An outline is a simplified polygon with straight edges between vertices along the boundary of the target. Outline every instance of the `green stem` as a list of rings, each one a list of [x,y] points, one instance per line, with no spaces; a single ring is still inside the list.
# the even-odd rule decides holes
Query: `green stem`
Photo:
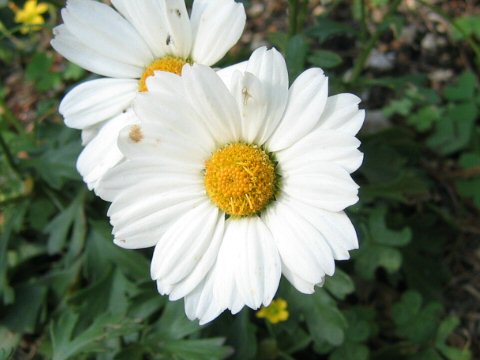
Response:
[[[4,100],[0,99],[0,119],[5,119],[8,124],[14,128],[19,134],[26,135],[26,131],[23,124],[16,117],[13,113],[7,106]]]
[[[477,65],[480,65],[480,46],[475,41],[472,36],[466,33],[462,27],[455,23],[454,19],[450,17],[447,13],[440,8],[434,5],[428,3],[423,0],[418,0],[419,3],[428,8],[442,17],[463,36],[465,40],[469,45],[475,53]]]
[[[367,29],[368,31],[367,24],[366,13],[365,9],[366,7],[365,0],[361,0],[360,5],[361,26],[360,39],[363,44],[366,41],[367,37]]]
[[[381,36],[386,30],[388,28],[387,25],[390,21],[390,17],[395,13],[402,0],[395,0],[380,25],[378,26],[376,31],[365,46],[353,68],[351,77],[349,81],[351,83],[355,83],[360,75],[370,54],[374,47],[378,42]]]
[[[289,0],[289,37],[293,37],[297,32],[298,20],[298,6],[299,0]]]
[[[1,133],[0,134],[0,146],[5,154],[7,162],[15,173],[20,176],[20,171],[18,168],[16,160],[9,148]]]

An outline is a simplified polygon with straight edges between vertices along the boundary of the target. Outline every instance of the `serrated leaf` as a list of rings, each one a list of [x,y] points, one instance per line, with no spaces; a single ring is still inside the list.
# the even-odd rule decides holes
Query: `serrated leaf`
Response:
[[[183,302],[176,301],[178,302],[167,302],[160,319],[155,326],[157,336],[163,339],[174,340],[179,340],[189,335],[199,331],[200,327],[197,322],[191,321],[186,317]]]
[[[348,295],[355,291],[355,287],[351,277],[341,270],[342,269],[337,268],[333,277],[330,277],[326,279],[324,287],[334,296],[339,299],[343,300]]]
[[[424,132],[430,130],[436,122],[438,122],[441,118],[442,113],[438,107],[432,106],[426,106],[421,108],[416,112],[410,115],[407,119],[407,123],[414,127],[418,132]]]
[[[16,302],[5,308],[5,316],[1,318],[1,323],[12,331],[20,333],[34,333],[41,310],[45,304],[47,292],[47,288],[42,286],[31,284],[23,284],[15,288],[15,292]]]
[[[476,77],[471,71],[465,71],[459,78],[456,84],[452,85],[446,87],[444,91],[444,95],[448,100],[453,101],[466,101],[472,99],[474,95],[476,87]]]
[[[150,266],[148,260],[137,251],[122,249],[114,244],[110,225],[106,222],[91,222],[90,232],[87,237],[86,254],[86,272],[90,278],[97,278],[110,268],[117,268],[124,273],[125,276],[135,279],[139,281],[150,280],[150,276],[149,272]]]
[[[345,335],[345,330],[347,326],[346,320],[341,312],[339,311],[335,302],[324,289],[318,289],[313,295],[306,295],[298,293],[290,287],[287,299],[290,313],[295,314],[302,314],[307,324],[308,329],[314,342],[321,347],[326,343],[337,346],[343,343]]]
[[[115,338],[119,336],[131,333],[136,329],[136,325],[126,320],[121,316],[113,316],[109,314],[104,314],[96,318],[94,322],[89,327],[82,331],[74,331],[79,319],[79,314],[69,311],[65,311],[57,321],[53,322],[50,326],[50,337],[52,344],[52,360],[67,360],[78,354],[96,352],[100,350],[99,346],[99,342],[107,338]]]
[[[397,247],[404,246],[410,242],[412,236],[410,228],[404,228],[400,230],[396,231],[388,228],[385,221],[386,213],[386,208],[378,208],[373,211],[369,219],[369,227],[370,233],[375,240],[376,243],[391,246]]]
[[[73,231],[71,239],[77,247],[82,247],[85,237],[85,224],[83,220],[83,203],[85,196],[85,191],[81,190],[77,196],[67,208],[61,212],[45,227],[44,232],[49,235],[47,246],[48,253],[51,255],[61,252],[67,241],[70,230],[73,225]],[[78,249],[74,252],[78,254]]]
[[[442,306],[438,303],[431,302],[423,306],[423,300],[419,293],[412,291],[405,292],[400,301],[392,306],[392,316],[396,326],[396,333],[400,336],[407,339],[417,344],[425,344],[433,340],[440,322],[440,317],[443,311]]]
[[[27,66],[25,74],[28,80],[32,81],[37,89],[41,91],[45,91],[51,89],[60,84],[61,80],[61,76],[59,73],[55,73],[50,70],[53,64],[53,59],[51,55],[44,53],[36,53],[31,60]]]
[[[442,155],[449,155],[465,148],[470,142],[474,127],[477,115],[477,108],[473,102],[467,102],[469,103],[464,103],[452,105],[449,107],[441,120],[437,122],[434,132],[427,140],[427,145],[433,150]]]
[[[364,226],[362,228],[364,235],[364,242],[354,254],[356,271],[367,279],[372,279],[377,268],[382,267],[389,273],[393,273],[399,270],[402,263],[402,253],[396,248],[404,246],[410,242],[412,234],[410,228],[404,228],[400,230],[392,230],[387,227],[385,222],[386,208],[377,208],[371,214],[368,223],[368,228]]]

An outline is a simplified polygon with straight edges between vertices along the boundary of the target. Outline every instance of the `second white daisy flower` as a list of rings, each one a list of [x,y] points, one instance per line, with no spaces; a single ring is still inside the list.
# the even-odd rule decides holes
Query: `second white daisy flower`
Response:
[[[221,59],[240,37],[244,27],[246,18],[243,5],[232,0],[194,0],[190,18],[183,0],[111,0],[118,12],[109,6],[93,0],[67,0],[67,6],[62,11],[63,24],[54,29],[55,36],[51,43],[58,52],[69,60],[94,73],[108,78],[88,81],[78,86],[68,93],[60,105],[60,112],[64,116],[66,125],[84,131],[83,140],[88,149],[79,159],[77,167],[90,189],[94,188],[104,172],[117,163],[122,157],[116,146],[105,153],[105,143],[115,144],[119,126],[110,125],[108,130],[100,130],[109,120],[119,124],[128,118],[131,123],[136,122],[135,117],[122,114],[131,104],[137,94],[148,90],[146,80],[158,70],[181,74],[183,65],[196,63],[211,66]],[[97,142],[89,142],[95,138]]]

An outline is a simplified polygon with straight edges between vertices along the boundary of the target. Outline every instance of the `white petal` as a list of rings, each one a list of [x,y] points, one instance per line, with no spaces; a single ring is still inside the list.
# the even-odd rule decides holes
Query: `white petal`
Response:
[[[82,176],[84,181],[87,183],[90,190],[96,187],[96,186],[105,173],[124,158],[117,146],[117,140],[120,130],[126,126],[137,122],[136,116],[131,112],[120,115],[106,122],[92,141],[90,141],[80,155],[77,162],[77,169]]]
[[[232,0],[195,0],[193,4],[192,13],[192,28],[194,36],[194,43],[192,53],[192,57],[196,63],[198,63],[210,66],[220,60],[227,52],[239,39],[245,26],[246,16],[243,5]]]
[[[247,67],[248,61],[244,61],[239,63],[225,67],[226,68],[216,69],[217,73],[225,84],[231,93],[233,93],[234,85],[234,74],[237,72],[243,73],[245,72]]]
[[[151,276],[153,280],[161,279],[163,283],[174,284],[180,282],[193,271],[198,262],[203,256],[208,248],[221,217],[218,208],[212,205],[206,198],[205,201],[185,214],[173,223],[157,244],[153,255],[151,267]]]
[[[185,297],[185,310],[187,317],[191,320],[200,319],[200,325],[202,325],[213,320],[225,310],[213,296],[213,269],[212,272],[196,287],[194,291],[189,294]]]
[[[283,118],[275,132],[267,144],[270,151],[278,151],[288,147],[297,142],[311,131],[317,124],[324,109],[328,95],[328,80],[321,69],[313,68],[302,73],[295,81],[289,90],[288,101]]]
[[[344,168],[347,172],[351,173],[359,168],[363,160],[363,154],[357,149],[360,145],[360,141],[351,135],[335,130],[325,130],[318,128],[288,148],[275,154],[284,172],[289,173],[294,172],[299,169],[303,169],[316,163],[320,163],[331,162]]]
[[[266,211],[264,218],[266,224],[272,233],[283,263],[290,271],[305,281],[314,284],[320,283],[325,274],[331,275],[334,271],[334,260],[330,249],[319,232],[314,227],[298,214],[280,201]]]
[[[241,220],[230,220],[233,221],[245,221],[247,224],[247,233],[239,235],[238,254],[237,252],[238,260],[237,265],[234,269],[237,287],[243,298],[248,306],[254,309],[259,308],[262,303],[268,305],[272,300],[277,290],[281,274],[281,264],[279,255],[271,234],[268,229],[260,218],[255,217]]]
[[[193,110],[188,101],[185,101],[185,94],[181,78],[173,74],[162,72],[157,72],[155,76],[151,77],[148,81],[149,92],[145,93],[139,94],[135,104],[135,109],[137,114],[144,124],[153,124],[158,128],[161,135],[168,140],[171,137],[176,137],[180,136],[190,142],[195,143],[202,148],[205,152],[210,153],[215,147],[214,139],[195,111]]]
[[[113,0],[112,3],[125,18],[132,24],[148,45],[156,57],[160,58],[166,55],[175,55],[186,59],[190,54],[192,43],[191,27],[184,0],[144,0],[140,1],[124,0]]]
[[[182,77],[186,96],[197,116],[208,129],[218,145],[223,145],[240,139],[240,116],[234,100],[232,96],[218,75],[210,68],[199,65],[195,65],[192,67],[184,67]]]
[[[144,68],[139,66],[128,64],[120,61],[109,55],[103,55],[99,53],[86,44],[80,41],[68,31],[64,24],[54,28],[53,32],[55,36],[51,43],[52,47],[63,56],[70,61],[91,72],[108,77],[119,78],[138,78],[142,75]]]
[[[96,1],[86,0],[68,0],[66,8],[62,9],[62,17],[65,25],[69,32],[81,42],[101,55],[115,59],[123,63],[139,67],[145,66],[149,64],[153,61],[153,56],[147,45],[129,22],[126,20],[111,7]]]
[[[324,111],[317,126],[323,129],[335,129],[353,136],[359,131],[364,121],[366,111],[357,109],[361,100],[356,95],[344,93],[337,95],[328,98]]]
[[[297,213],[303,216],[307,220],[321,233],[333,252],[335,260],[345,260],[350,257],[348,251],[358,248],[358,240],[357,235],[353,226],[347,215],[343,212],[333,212],[325,211],[304,203],[300,201],[291,199],[286,197],[283,201]]]
[[[224,237],[217,258],[217,262],[213,271],[214,280],[213,287],[213,296],[222,308],[232,308],[239,296],[243,305],[245,301],[237,289],[235,281],[235,271],[238,261],[238,251],[239,241],[243,240],[247,230],[247,222],[241,221],[228,221],[226,224]]]
[[[282,180],[282,191],[293,198],[307,203],[322,209],[335,212],[342,211],[347,207],[354,204],[358,201],[358,187],[351,178],[347,171],[340,167],[331,163],[321,163],[319,162],[306,167],[294,173],[284,173]]]
[[[210,240],[208,247],[202,257],[198,261],[193,271],[184,279],[180,282],[175,284],[175,286],[170,294],[170,300],[176,300],[192,292],[197,285],[200,284],[214,264],[217,258],[219,248],[223,239],[225,223],[225,217],[223,213],[219,213],[218,221],[215,227],[215,231]]]
[[[264,47],[256,50],[249,59],[245,74],[235,73],[237,74],[234,78],[233,94],[242,115],[242,128],[247,133],[241,134],[250,141],[251,134],[256,133],[254,142],[263,145],[275,129],[280,121],[287,103],[288,95],[288,74],[285,62],[281,54],[274,49],[268,50]]]
[[[310,294],[314,293],[315,289],[314,290],[315,284],[307,281],[296,275],[292,272],[289,269],[286,265],[282,263],[282,272],[283,274],[287,279],[296,289],[302,293],[306,294]]]
[[[129,159],[138,159],[147,158],[158,159],[160,156],[162,162],[171,166],[183,167],[190,169],[196,169],[199,174],[204,167],[204,161],[208,158],[209,154],[196,142],[179,136],[170,128],[165,128],[160,121],[156,124],[152,123],[145,123],[125,128],[121,131],[118,142],[119,150]]]
[[[113,226],[113,233],[115,237],[115,243],[120,246],[126,248],[140,248],[154,246],[173,223],[186,212],[193,209],[201,203],[205,198],[202,194],[196,193],[194,189],[182,189],[181,187],[169,192],[161,192],[155,193],[155,188],[148,187],[144,193],[138,187],[131,190],[129,189],[122,192],[109,209],[110,220]]]
[[[64,116],[66,125],[73,128],[82,129],[89,127],[119,114],[130,106],[137,93],[138,84],[136,80],[124,79],[99,79],[85,82],[77,86],[66,94],[60,105],[59,111]]]
[[[87,128],[83,129],[81,133],[82,145],[85,146],[91,141],[93,140],[98,133],[102,127],[104,124],[105,126],[106,121],[103,121]]]
[[[96,189],[97,194],[104,200],[112,202],[124,189],[128,189],[142,183],[146,186],[152,183],[156,186],[157,190],[167,191],[176,185],[188,187],[203,184],[203,179],[200,173],[194,170],[184,167],[178,168],[173,168],[161,158],[157,159],[149,157],[145,158],[122,162],[110,170],[102,179],[99,183]]]

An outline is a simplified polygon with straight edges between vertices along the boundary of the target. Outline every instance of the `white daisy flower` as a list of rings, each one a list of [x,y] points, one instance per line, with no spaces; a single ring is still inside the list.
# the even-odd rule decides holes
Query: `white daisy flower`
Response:
[[[171,301],[185,297],[186,312],[190,319],[199,318],[202,324],[211,320],[226,308],[236,313],[245,305],[255,309],[272,301],[282,273],[300,292],[309,293],[334,271],[334,259],[348,259],[350,250],[358,247],[355,230],[343,210],[357,201],[358,187],[349,175],[361,165],[363,155],[358,149],[360,143],[355,136],[364,121],[364,111],[358,109],[359,98],[349,93],[328,97],[328,82],[321,69],[310,69],[300,75],[289,89],[287,70],[283,57],[276,51],[262,48],[255,51],[242,71],[217,73],[204,66],[185,67],[181,78],[167,73],[159,73],[147,81],[149,92],[138,97],[134,108],[142,124],[129,126],[120,132],[119,146],[127,160],[109,171],[99,184],[98,194],[112,203],[108,214],[113,225],[114,243],[128,249],[156,246],[150,270],[161,294],[169,294]]]
[[[126,121],[122,112],[129,108],[138,93],[148,91],[146,80],[157,71],[166,71],[181,75],[183,65],[196,63],[210,66],[218,62],[239,39],[245,25],[246,16],[243,5],[232,0],[194,0],[190,18],[183,0],[111,0],[116,10],[111,7],[93,0],[68,0],[66,8],[62,9],[63,24],[54,29],[53,48],[70,61],[105,78],[85,82],[68,93],[60,105],[60,113],[64,116],[66,125],[87,132],[82,136],[85,146],[94,148],[84,151],[96,156],[83,155],[77,167],[90,189],[94,188],[102,174],[122,158],[115,144],[118,127],[109,122],[120,123]],[[108,149],[108,154],[99,151],[106,142],[114,145],[114,150]],[[88,141],[98,137],[103,138],[94,143]],[[130,116],[130,121],[135,122],[134,117]]]

